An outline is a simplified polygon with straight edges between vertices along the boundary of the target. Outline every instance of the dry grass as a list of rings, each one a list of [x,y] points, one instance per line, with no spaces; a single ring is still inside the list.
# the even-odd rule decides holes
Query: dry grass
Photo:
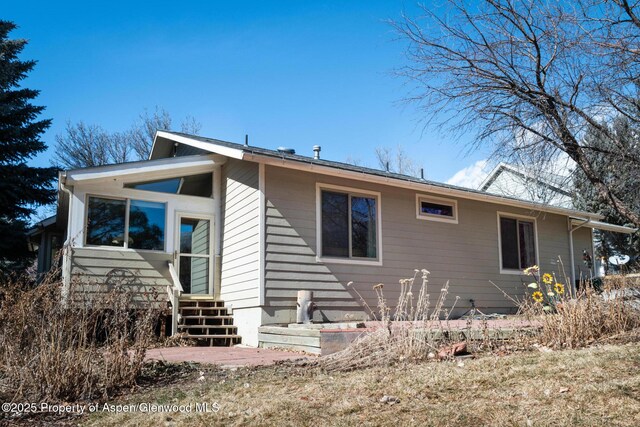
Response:
[[[90,298],[82,293],[73,293],[73,302],[64,302],[61,291],[61,284],[54,271],[38,287],[31,287],[21,280],[0,284],[0,395],[3,401],[59,402],[64,401],[71,402],[83,399],[106,398],[119,389],[133,385],[143,366],[146,349],[154,339],[154,329],[159,313],[157,309],[132,310],[132,296],[125,284],[115,284],[110,291]]]
[[[484,425],[491,426],[640,426],[640,377],[636,374],[640,366],[640,344],[543,353],[523,353],[502,357],[489,356],[464,362],[464,366],[449,362],[371,368],[351,372],[327,374],[318,369],[278,367],[250,370],[205,372],[205,381],[197,381],[195,374],[189,381],[120,399],[119,403],[153,402],[158,403],[193,404],[200,402],[216,402],[221,406],[218,413],[95,414],[82,422],[88,426],[102,427],[115,425],[128,426],[315,426],[319,425],[432,426]],[[379,402],[384,394],[399,397],[400,403],[393,405]]]

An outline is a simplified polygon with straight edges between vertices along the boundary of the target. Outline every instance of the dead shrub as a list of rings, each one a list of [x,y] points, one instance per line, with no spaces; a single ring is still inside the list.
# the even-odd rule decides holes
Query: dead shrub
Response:
[[[400,293],[397,304],[393,310],[385,298],[383,290],[384,284],[379,284],[374,286],[378,301],[377,310],[380,327],[370,333],[365,333],[344,350],[320,359],[320,366],[327,371],[348,371],[377,366],[388,366],[396,363],[423,360],[429,357],[430,353],[435,352],[448,338],[446,322],[456,303],[448,311],[444,308],[449,286],[448,281],[437,293],[436,303],[432,307],[429,289],[428,270],[416,270],[413,278],[400,280]],[[415,283],[418,277],[422,282]],[[374,315],[374,311],[367,307]]]
[[[149,301],[136,301],[126,282],[112,284],[108,292],[93,294],[73,291],[82,285],[72,283],[68,299],[62,295],[62,283],[54,271],[48,275],[40,285],[32,288],[26,284],[26,279],[10,281],[0,284],[0,391],[4,400],[20,400],[57,402],[61,401],[70,402],[87,399],[108,397],[118,390],[133,385],[142,369],[146,350],[155,338],[154,330],[160,314],[159,306],[148,296]]]
[[[542,325],[540,340],[542,344],[557,348],[575,348],[587,346],[599,340],[615,336],[640,327],[640,312],[637,305],[627,299],[628,293],[621,289],[606,289],[600,294],[589,284],[584,284],[575,299],[566,299],[556,304],[554,312],[539,315]]]
[[[563,284],[571,282],[565,273],[560,271],[564,279],[561,284],[555,274],[541,272],[536,265],[525,270],[524,274],[531,276],[533,281],[527,285],[531,294],[518,302],[520,312],[541,324],[541,330],[535,340],[544,345],[556,348],[575,348],[587,346],[599,340],[606,339],[640,327],[640,292],[632,290],[633,284],[624,276],[608,277],[604,279],[582,280],[577,290]],[[563,265],[559,259],[559,266]]]

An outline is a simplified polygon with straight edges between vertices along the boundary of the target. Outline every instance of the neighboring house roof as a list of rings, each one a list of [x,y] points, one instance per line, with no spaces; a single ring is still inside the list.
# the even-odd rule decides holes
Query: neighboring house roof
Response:
[[[254,161],[279,166],[305,170],[332,175],[338,175],[347,178],[362,180],[394,186],[410,187],[416,190],[448,195],[468,199],[481,200],[494,203],[582,218],[595,220],[602,219],[602,215],[594,213],[539,203],[506,196],[490,194],[480,190],[466,188],[376,169],[339,162],[321,159],[247,145],[176,132],[158,130],[149,160],[155,160],[171,156],[175,149],[176,144],[185,144],[206,152],[215,153],[234,158]]]
[[[567,182],[567,176],[551,173],[547,173],[543,176],[535,176],[527,171],[523,170],[511,165],[504,163],[500,163],[491,171],[478,187],[479,191],[486,191],[496,180],[502,173],[510,173],[524,179],[535,181],[541,185],[543,185],[557,192],[571,197],[571,193],[562,188]]]
[[[479,191],[505,196],[567,208],[573,208],[573,198],[570,189],[571,182],[570,177],[545,171],[544,174],[534,174],[527,170],[504,163],[500,163],[492,170],[478,187]]]

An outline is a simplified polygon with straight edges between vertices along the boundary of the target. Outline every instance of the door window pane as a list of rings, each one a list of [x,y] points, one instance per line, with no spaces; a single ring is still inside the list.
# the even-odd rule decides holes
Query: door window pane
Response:
[[[351,199],[351,212],[352,216],[351,220],[352,230],[352,257],[376,258],[376,201],[374,198],[360,197],[353,196]]]
[[[205,294],[209,293],[209,265],[210,257],[180,256],[179,275],[180,282],[186,294]]]
[[[349,224],[348,195],[346,194],[322,191],[321,199],[322,239],[322,256],[345,257],[349,257]]]
[[[180,253],[197,254],[209,255],[210,237],[210,233],[209,220],[186,218],[182,218],[180,226]]]
[[[115,246],[124,247],[126,200],[109,199],[96,197],[89,197],[88,206],[87,231],[86,242],[89,245]]]
[[[165,204],[156,202],[151,202],[135,200],[130,200],[129,225],[128,247],[136,249],[164,250],[165,212]]]

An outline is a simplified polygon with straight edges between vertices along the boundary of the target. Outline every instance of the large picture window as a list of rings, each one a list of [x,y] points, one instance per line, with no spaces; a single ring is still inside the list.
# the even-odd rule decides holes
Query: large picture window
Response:
[[[373,260],[379,259],[378,230],[378,197],[370,195],[330,189],[320,189],[321,257]]]
[[[500,232],[500,240],[501,268],[504,270],[522,270],[526,268],[537,264],[537,255],[535,222],[531,219],[527,219],[505,216],[499,216]]]
[[[107,246],[164,251],[166,207],[163,203],[124,199],[115,199],[89,196],[88,201],[86,237],[86,245]]]

